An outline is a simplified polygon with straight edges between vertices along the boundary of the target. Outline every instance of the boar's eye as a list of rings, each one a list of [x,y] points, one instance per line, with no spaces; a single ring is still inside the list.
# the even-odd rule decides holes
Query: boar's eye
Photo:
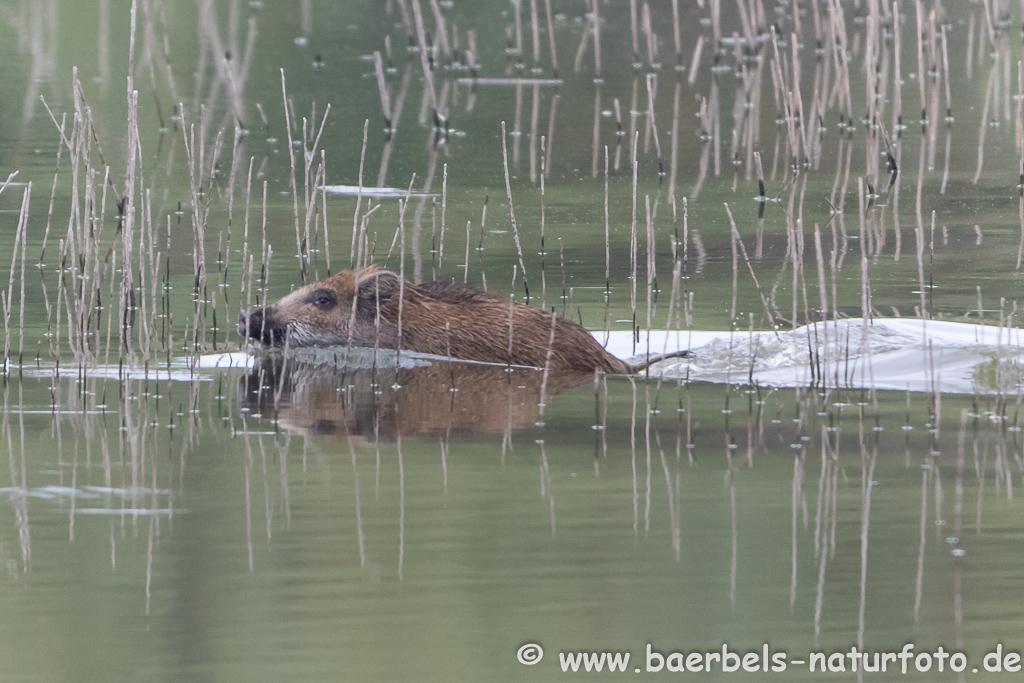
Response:
[[[321,310],[326,311],[332,309],[336,304],[336,297],[334,293],[329,290],[320,289],[312,293],[308,301]]]

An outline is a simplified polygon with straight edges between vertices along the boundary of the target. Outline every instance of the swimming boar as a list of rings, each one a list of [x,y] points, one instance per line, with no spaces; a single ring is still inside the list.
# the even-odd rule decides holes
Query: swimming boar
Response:
[[[284,345],[286,340],[291,347],[346,345],[406,350],[460,359],[544,368],[551,345],[550,366],[552,371],[604,372],[630,375],[663,358],[687,356],[686,351],[650,357],[649,361],[635,365],[609,354],[584,327],[562,317],[554,317],[554,337],[551,343],[552,315],[526,305],[498,300],[444,281],[417,285],[402,281],[396,273],[371,267],[358,270],[342,271],[326,279],[299,288],[273,304],[239,314],[238,333],[269,345]],[[403,303],[399,322],[399,300]]]

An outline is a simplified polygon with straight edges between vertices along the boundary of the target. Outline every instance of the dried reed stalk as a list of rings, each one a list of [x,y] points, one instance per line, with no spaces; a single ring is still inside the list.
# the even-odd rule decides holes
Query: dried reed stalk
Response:
[[[505,183],[509,204],[511,224],[513,229],[513,234],[519,260],[519,265],[522,270],[522,274],[525,293],[526,298],[529,299],[529,289],[527,276],[518,228],[515,216],[512,198],[508,161],[505,120],[501,124],[503,158]]]

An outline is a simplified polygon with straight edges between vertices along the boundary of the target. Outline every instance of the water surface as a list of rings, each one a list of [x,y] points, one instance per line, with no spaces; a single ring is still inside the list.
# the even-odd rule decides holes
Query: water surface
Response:
[[[444,39],[431,3],[417,3],[435,52],[431,94],[417,49],[413,3],[147,3],[131,4],[45,1],[4,5],[0,181],[18,172],[0,196],[3,310],[9,313],[1,430],[8,472],[0,482],[0,678],[7,680],[543,680],[561,677],[560,653],[630,652],[629,670],[645,668],[648,643],[656,652],[786,652],[791,661],[819,652],[963,651],[965,672],[909,672],[911,680],[966,679],[990,651],[1022,652],[1021,385],[1017,312],[1021,234],[1017,6],[936,6],[899,3],[899,109],[892,8],[840,2],[841,22],[826,3],[729,3],[680,4],[678,55],[671,4],[637,4],[635,52],[629,4],[599,2],[600,68],[595,58],[592,5],[552,2],[557,72],[551,59],[545,3],[439,3]],[[579,320],[621,357],[690,345],[697,357],[635,377],[548,376],[538,370],[339,350],[255,357],[233,331],[239,311],[362,260],[402,271],[412,281],[453,278],[506,300],[510,295]],[[373,52],[381,52],[391,131],[378,94]],[[543,660],[526,666],[516,656],[529,643],[543,646]],[[792,664],[781,676],[819,681],[806,665]],[[538,9],[537,56],[529,17]]]

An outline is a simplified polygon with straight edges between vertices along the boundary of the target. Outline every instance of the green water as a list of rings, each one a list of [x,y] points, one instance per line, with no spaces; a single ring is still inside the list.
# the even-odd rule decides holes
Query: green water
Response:
[[[317,128],[331,104],[311,169],[326,150],[326,183],[358,186],[364,121],[369,121],[362,185],[415,190],[403,215],[397,198],[358,200],[374,262],[404,269],[409,279],[460,278],[501,298],[526,296],[506,192],[500,123],[506,122],[509,181],[532,303],[580,319],[593,330],[647,326],[664,327],[785,329],[821,317],[814,226],[819,226],[829,315],[874,313],[1017,327],[1020,235],[1016,81],[1020,18],[1014,5],[991,45],[982,4],[945,7],[953,121],[947,122],[943,78],[927,84],[931,126],[921,131],[915,5],[902,1],[903,132],[893,130],[893,34],[884,26],[876,64],[884,64],[884,121],[901,174],[889,190],[881,135],[865,125],[866,3],[843,3],[854,126],[842,128],[832,52],[816,55],[812,4],[803,2],[798,29],[790,3],[763,2],[765,18],[779,24],[786,82],[792,78],[790,33],[800,30],[800,94],[808,112],[819,74],[828,84],[821,140],[794,178],[773,93],[770,40],[739,76],[732,42],[716,52],[709,10],[679,3],[683,68],[677,70],[670,2],[649,6],[661,67],[651,70],[643,31],[635,67],[628,4],[600,2],[602,69],[597,83],[592,41],[573,68],[591,4],[552,2],[559,80],[553,84],[544,4],[540,1],[540,61],[534,65],[529,3],[440,3],[451,41],[457,27],[460,57],[441,56],[432,78],[450,132],[434,131],[418,52],[410,51],[398,3],[139,3],[131,48],[131,4],[100,2],[4,2],[0,181],[19,171],[0,197],[0,286],[12,314],[0,444],[0,660],[0,680],[543,680],[561,678],[565,652],[629,652],[628,671],[647,669],[647,646],[673,661],[672,652],[787,653],[786,672],[689,672],[689,677],[818,680],[859,674],[809,672],[811,652],[964,652],[965,671],[862,674],[880,679],[949,680],[983,676],[985,654],[1023,652],[1020,389],[972,395],[759,387],[619,377],[548,377],[533,370],[442,363],[403,369],[272,361],[251,371],[198,367],[194,359],[241,348],[233,324],[245,303],[277,298],[301,283],[280,70],[295,117],[298,210],[305,221],[301,118]],[[350,265],[355,196],[317,196],[306,265],[310,278],[328,273],[324,211],[332,272]],[[126,83],[133,48],[139,142],[132,252],[125,251],[116,205],[129,177]],[[75,66],[92,125],[77,173],[40,96],[70,137],[76,108],[71,71]],[[206,290],[195,295],[197,256],[186,142],[194,123],[204,229]],[[394,57],[385,75],[397,121],[388,142],[371,57],[389,35]],[[637,130],[637,305],[631,306],[632,131]],[[522,85],[466,81],[467,29],[475,32],[479,78],[537,78]],[[121,327],[123,265],[129,261],[135,295],[134,326]],[[752,151],[761,151],[769,202],[760,227]],[[523,5],[523,64],[507,50],[516,4]],[[745,33],[735,4],[724,3],[720,27],[725,38]],[[609,151],[609,278],[605,278],[604,147]],[[792,239],[804,238],[794,317]],[[526,666],[516,656],[529,643],[543,646],[543,660]],[[648,285],[647,203],[653,232],[653,277]],[[881,196],[858,209],[860,178]],[[18,236],[19,209],[31,181],[24,240]],[[402,221],[406,252],[385,257]],[[746,251],[733,253],[727,203]],[[647,106],[647,73],[654,73],[654,128]],[[438,40],[430,2],[421,2],[426,28]],[[701,60],[690,82],[694,47],[702,36]],[[710,111],[702,139],[701,97]]]

